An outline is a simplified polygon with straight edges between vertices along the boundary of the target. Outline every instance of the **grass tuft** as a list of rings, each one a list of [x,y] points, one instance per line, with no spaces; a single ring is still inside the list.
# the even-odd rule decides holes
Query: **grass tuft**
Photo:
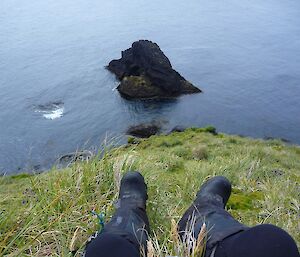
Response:
[[[208,154],[207,147],[206,145],[199,145],[195,147],[192,150],[192,154],[194,159],[197,160],[203,160],[208,158]]]

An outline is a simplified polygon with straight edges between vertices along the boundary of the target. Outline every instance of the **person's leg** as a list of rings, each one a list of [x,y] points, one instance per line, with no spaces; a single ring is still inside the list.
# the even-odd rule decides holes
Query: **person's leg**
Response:
[[[136,257],[140,256],[140,251],[144,249],[146,252],[146,245],[149,229],[149,221],[146,212],[147,188],[142,175],[137,172],[127,172],[124,176],[121,181],[119,197],[117,204],[117,208],[109,223],[105,225],[103,230],[100,235],[99,235],[87,245],[85,257],[100,257],[104,256],[109,257],[119,257],[127,256]]]
[[[185,237],[191,228],[193,228],[193,236],[196,240],[199,233],[204,222],[205,223],[207,232],[206,252],[205,256],[209,256],[217,244],[225,238],[241,231],[247,230],[249,228],[234,219],[224,208],[231,194],[231,183],[224,177],[218,176],[209,180],[203,184],[198,192],[195,200],[185,213],[179,222],[178,226],[179,234],[182,240],[185,241]]]
[[[268,224],[264,224],[253,227],[246,231],[241,232],[225,239],[221,242],[219,244],[216,251],[215,257],[299,257],[299,253],[295,242],[289,234],[283,230],[273,225]]]
[[[261,225],[251,228],[249,228],[235,220],[224,208],[231,194],[231,184],[225,177],[217,176],[204,183],[201,187],[194,202],[185,213],[179,223],[178,227],[180,236],[184,241],[184,236],[186,232],[186,227],[193,226],[194,230],[193,237],[197,239],[199,232],[204,222],[207,226],[208,232],[206,246],[206,252],[205,256],[208,257],[216,250],[214,257],[299,257],[299,253],[296,245],[292,238],[283,230],[273,225]],[[192,219],[195,224],[189,224]]]

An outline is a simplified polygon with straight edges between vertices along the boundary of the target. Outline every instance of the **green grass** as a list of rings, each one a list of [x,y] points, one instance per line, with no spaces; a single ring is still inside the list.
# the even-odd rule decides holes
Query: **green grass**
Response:
[[[270,223],[280,226],[291,234],[299,245],[300,241],[299,230],[300,222],[299,218],[300,150],[298,146],[289,146],[277,140],[263,141],[215,133],[212,129],[207,130],[193,128],[181,133],[176,132],[166,136],[153,136],[146,140],[129,140],[129,145],[108,150],[100,160],[95,159],[89,162],[77,163],[67,169],[50,171],[42,174],[31,176],[26,175],[6,176],[0,178],[0,256],[79,256],[89,236],[99,228],[96,218],[91,215],[90,211],[105,212],[107,221],[114,211],[113,203],[117,198],[120,178],[127,170],[139,170],[143,174],[148,185],[149,198],[147,208],[153,236],[157,239],[162,249],[172,254],[174,247],[174,242],[170,240],[171,220],[178,221],[186,209],[192,202],[199,187],[207,178],[217,175],[224,175],[233,182],[233,193],[227,206],[229,211],[240,221],[250,226],[263,223]]]

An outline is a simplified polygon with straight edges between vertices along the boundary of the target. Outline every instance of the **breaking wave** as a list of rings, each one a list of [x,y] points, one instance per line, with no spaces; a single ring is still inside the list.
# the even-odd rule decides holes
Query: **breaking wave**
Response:
[[[40,113],[42,113],[42,116],[47,119],[52,120],[63,117],[64,111],[64,104],[61,102],[52,102],[54,103],[50,103],[42,105],[37,105],[35,108],[35,112]]]

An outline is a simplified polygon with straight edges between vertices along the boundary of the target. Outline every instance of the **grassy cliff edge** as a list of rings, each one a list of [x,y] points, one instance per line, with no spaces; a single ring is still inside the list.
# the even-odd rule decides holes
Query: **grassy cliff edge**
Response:
[[[170,241],[171,219],[178,221],[185,210],[191,203],[199,187],[207,178],[217,175],[223,175],[229,178],[233,184],[233,193],[226,208],[239,220],[248,225],[271,223],[282,227],[294,237],[299,247],[300,241],[299,231],[300,227],[299,213],[300,209],[299,195],[300,191],[300,147],[287,145],[278,140],[265,141],[213,133],[213,129],[191,129],[181,132],[175,132],[169,135],[154,136],[145,140],[129,139],[129,145],[107,150],[101,159],[97,158],[88,162],[76,163],[71,167],[61,170],[54,169],[39,175],[24,174],[0,177],[0,256],[79,256],[89,236],[99,229],[97,219],[91,214],[92,210],[105,213],[107,221],[113,212],[114,203],[118,195],[118,188],[122,174],[129,170],[138,170],[143,174],[148,185],[149,198],[147,208],[152,230],[151,236],[156,238],[163,250],[174,254],[174,242]]]

